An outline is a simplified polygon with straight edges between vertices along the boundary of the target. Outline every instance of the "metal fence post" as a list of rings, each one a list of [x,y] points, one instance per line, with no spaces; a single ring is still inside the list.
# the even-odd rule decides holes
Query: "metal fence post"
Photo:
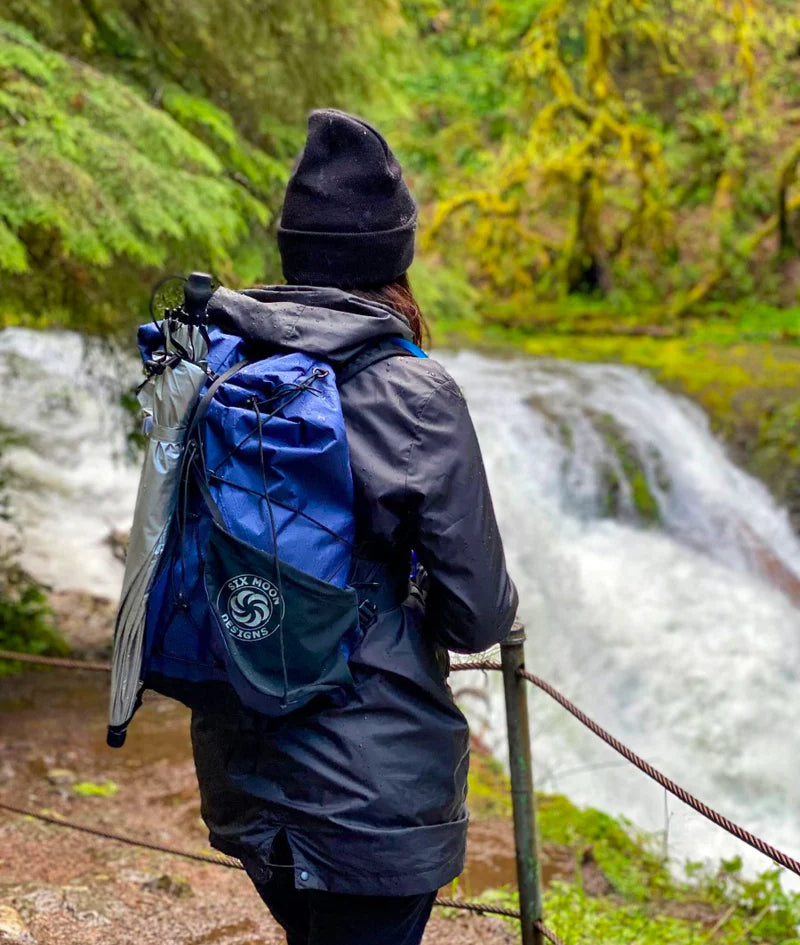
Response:
[[[524,667],[524,651],[525,631],[522,622],[516,621],[501,647],[507,723],[517,869],[523,945],[542,945],[544,938],[535,924],[542,919],[542,902],[537,841],[526,681],[517,674],[517,670]]]

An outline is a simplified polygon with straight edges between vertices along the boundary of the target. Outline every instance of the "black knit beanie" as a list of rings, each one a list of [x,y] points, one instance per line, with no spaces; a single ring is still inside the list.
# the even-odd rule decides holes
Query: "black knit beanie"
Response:
[[[387,284],[406,272],[413,260],[417,207],[401,176],[401,167],[383,137],[367,121],[334,109],[313,110],[308,119],[308,137],[298,165],[288,183],[277,235],[284,276],[289,284],[354,286]]]

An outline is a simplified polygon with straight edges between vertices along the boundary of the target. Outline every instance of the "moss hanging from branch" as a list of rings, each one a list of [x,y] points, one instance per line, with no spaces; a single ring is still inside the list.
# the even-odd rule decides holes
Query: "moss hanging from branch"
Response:
[[[789,86],[798,71],[792,64],[800,21],[789,3],[766,4],[755,0],[546,0],[511,61],[509,84],[522,91],[522,110],[529,117],[523,134],[507,134],[476,176],[457,183],[436,205],[428,245],[463,263],[475,282],[496,300],[486,310],[534,312],[537,300],[558,300],[573,292],[626,298],[655,321],[714,293],[724,279],[734,293],[751,278],[748,266],[737,266],[742,244],[764,223],[764,201],[774,201],[774,153],[786,134],[774,112],[776,90]],[[779,209],[793,181],[796,159],[781,180]],[[517,314],[514,323],[535,322],[535,315]]]
[[[147,104],[133,90],[81,63],[47,50],[16,25],[2,24],[0,58],[5,78],[0,94],[0,270],[5,272],[0,302],[7,318],[26,305],[41,278],[51,299],[63,299],[98,280],[98,274],[124,266],[144,272],[164,265],[179,252],[219,271],[230,270],[234,252],[255,226],[264,227],[270,219],[269,209],[226,174],[226,165],[211,148],[163,112]],[[246,167],[247,149],[231,129],[231,164]],[[261,173],[263,167],[253,160],[253,174]],[[92,320],[84,307],[80,317]]]
[[[599,0],[582,5],[580,14],[565,0],[550,0],[525,36],[513,69],[517,78],[531,87],[527,103],[534,116],[523,147],[512,157],[502,154],[495,169],[497,184],[472,191],[468,202],[460,194],[440,203],[434,220],[433,236],[448,228],[480,231],[481,223],[462,211],[467,202],[491,217],[485,238],[469,242],[489,282],[504,292],[534,287],[544,294],[564,294],[578,289],[608,293],[614,285],[613,263],[634,241],[648,238],[654,247],[663,247],[671,216],[665,197],[667,178],[660,140],[622,96],[612,69],[624,35],[653,36],[655,23],[642,16],[644,4]],[[578,17],[585,58],[574,69],[565,54],[564,29]],[[663,43],[656,44],[659,57],[667,56]]]

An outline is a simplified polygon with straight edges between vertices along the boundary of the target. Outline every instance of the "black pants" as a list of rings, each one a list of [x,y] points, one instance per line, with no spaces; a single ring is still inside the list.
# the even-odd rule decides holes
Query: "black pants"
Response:
[[[275,919],[286,931],[288,945],[419,945],[437,893],[397,897],[342,894],[316,890],[296,889],[294,885],[291,852],[283,832],[275,841],[270,858],[273,863],[286,865],[273,867],[268,881],[253,880],[257,890]]]

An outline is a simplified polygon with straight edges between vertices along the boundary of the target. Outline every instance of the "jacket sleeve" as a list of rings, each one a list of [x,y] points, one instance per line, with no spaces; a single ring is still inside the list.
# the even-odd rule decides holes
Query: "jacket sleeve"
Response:
[[[408,459],[406,486],[413,510],[412,537],[417,554],[428,574],[425,626],[439,644],[458,652],[475,653],[503,640],[513,624],[518,602],[517,590],[507,573],[505,558],[476,434],[465,401],[456,384],[448,377],[428,395],[420,411]]]

